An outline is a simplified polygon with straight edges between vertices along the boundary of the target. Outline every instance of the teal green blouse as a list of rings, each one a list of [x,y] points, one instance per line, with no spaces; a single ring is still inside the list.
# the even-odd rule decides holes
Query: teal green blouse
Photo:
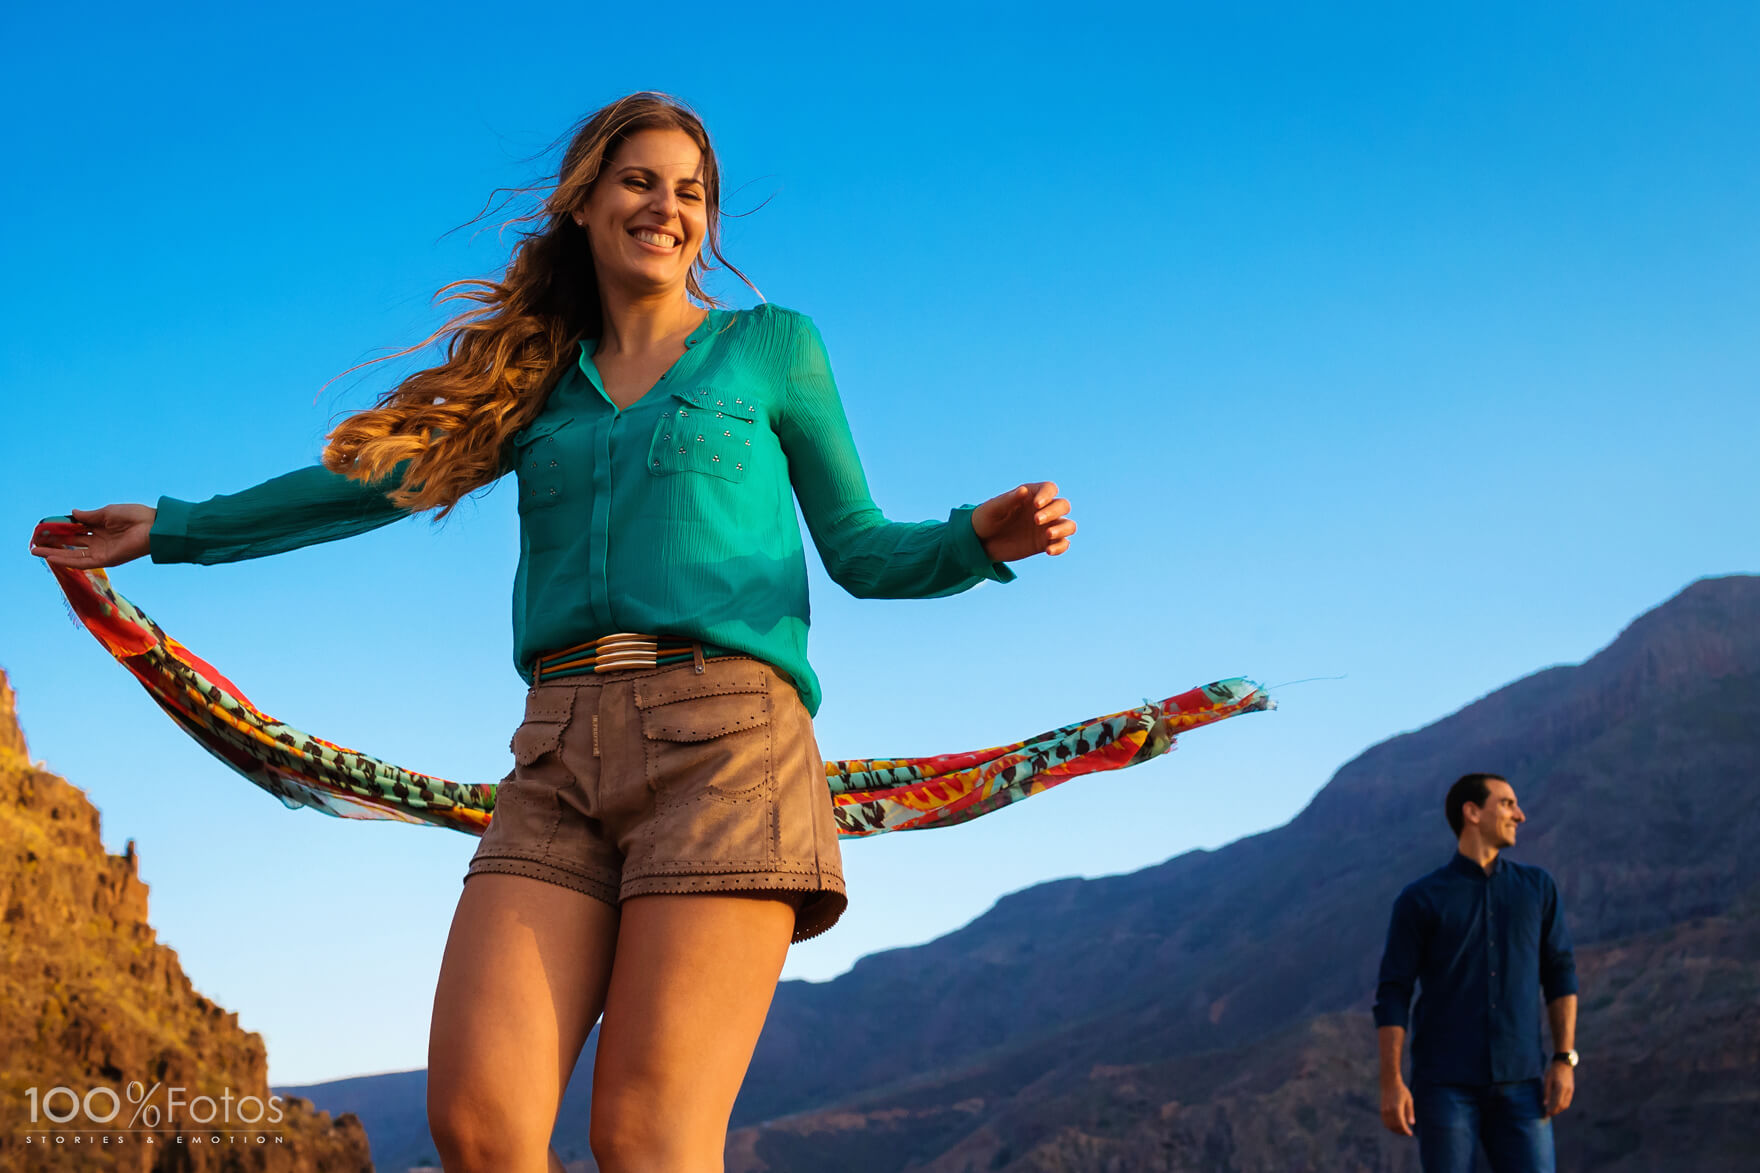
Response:
[[[955,594],[986,580],[1009,582],[1015,573],[988,559],[971,525],[972,505],[954,509],[946,522],[890,522],[873,502],[837,391],[821,336],[808,316],[767,304],[743,311],[712,310],[687,341],[685,352],[644,396],[620,411],[605,394],[588,341],[535,420],[511,437],[501,467],[517,475],[520,546],[512,603],[514,666],[528,685],[538,655],[623,630],[695,638],[715,650],[750,653],[790,676],[810,714],[820,708],[821,688],[807,658],[809,608],[803,546],[793,507],[796,499],[831,580],[859,598],[926,598]],[[151,561],[209,564],[264,556],[372,530],[409,514],[383,496],[400,482],[403,468],[373,485],[315,465],[197,503],[160,496],[150,536]]]

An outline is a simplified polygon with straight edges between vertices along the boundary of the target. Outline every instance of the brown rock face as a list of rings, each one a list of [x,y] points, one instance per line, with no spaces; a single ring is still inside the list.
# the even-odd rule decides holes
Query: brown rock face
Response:
[[[76,1170],[133,1172],[371,1173],[366,1134],[353,1114],[334,1119],[298,1098],[271,1099],[262,1037],[240,1029],[236,1016],[195,992],[172,950],[156,942],[132,839],[121,856],[107,854],[100,838],[98,813],[79,788],[31,764],[9,681],[0,671],[0,1171]]]

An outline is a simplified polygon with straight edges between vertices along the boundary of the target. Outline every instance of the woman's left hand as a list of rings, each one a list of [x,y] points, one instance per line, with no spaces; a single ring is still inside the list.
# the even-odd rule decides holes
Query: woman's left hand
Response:
[[[989,558],[996,562],[1014,561],[1040,553],[1058,555],[1070,548],[1069,536],[1076,531],[1076,523],[1066,517],[1070,509],[1070,501],[1057,495],[1057,487],[1053,482],[1025,483],[976,507],[972,515],[973,527]]]

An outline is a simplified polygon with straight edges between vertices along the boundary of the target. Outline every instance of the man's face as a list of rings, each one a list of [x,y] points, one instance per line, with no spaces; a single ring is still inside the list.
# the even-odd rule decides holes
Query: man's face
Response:
[[[1526,818],[1519,805],[1512,787],[1504,780],[1491,780],[1487,782],[1488,794],[1485,804],[1479,808],[1478,826],[1480,838],[1486,845],[1501,848],[1512,847],[1516,841],[1516,829]],[[1467,804],[1466,810],[1475,809],[1472,804]]]

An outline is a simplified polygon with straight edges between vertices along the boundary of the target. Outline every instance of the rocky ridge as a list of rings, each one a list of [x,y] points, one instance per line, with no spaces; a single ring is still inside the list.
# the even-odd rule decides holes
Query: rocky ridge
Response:
[[[265,1045],[259,1035],[241,1029],[236,1016],[194,990],[174,951],[156,940],[132,838],[121,855],[108,854],[101,841],[99,813],[80,789],[31,761],[10,683],[0,670],[0,1008],[0,1170],[162,1173],[371,1173],[365,1130],[352,1114],[333,1119],[301,1098],[270,1105]],[[201,1126],[190,1110],[167,1107],[172,1088],[185,1089],[184,1099],[232,1091],[232,1103],[211,1122],[246,1130],[224,1134]],[[64,1118],[75,1108],[66,1092],[50,1097],[51,1088],[70,1088],[101,1119],[117,1113],[106,1125],[78,1113],[60,1125],[44,1117],[49,1110]],[[136,1107],[161,1109],[158,1127],[146,1128],[147,1112],[129,1128]]]

